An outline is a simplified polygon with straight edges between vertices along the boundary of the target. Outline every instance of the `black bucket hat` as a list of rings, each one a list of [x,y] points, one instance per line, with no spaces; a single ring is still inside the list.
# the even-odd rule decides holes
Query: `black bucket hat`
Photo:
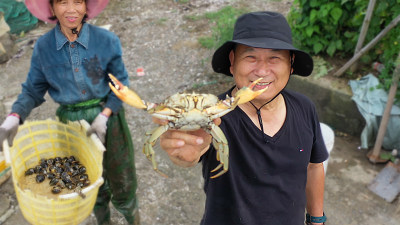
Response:
[[[264,11],[266,12],[255,12],[244,14],[238,18],[235,24],[232,41],[227,41],[215,51],[212,60],[212,66],[214,71],[218,73],[222,73],[231,77],[230,68],[229,53],[237,43],[257,48],[275,49],[288,50],[292,51],[295,55],[293,66],[293,74],[304,76],[309,76],[313,69],[313,61],[311,56],[307,53],[297,49],[292,44],[292,38],[291,29],[285,17],[280,13]]]

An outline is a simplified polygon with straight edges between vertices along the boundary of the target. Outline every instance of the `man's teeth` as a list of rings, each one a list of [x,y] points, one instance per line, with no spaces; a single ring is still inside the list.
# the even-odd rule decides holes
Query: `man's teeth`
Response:
[[[257,85],[264,86],[264,85],[268,85],[272,82],[258,82]]]

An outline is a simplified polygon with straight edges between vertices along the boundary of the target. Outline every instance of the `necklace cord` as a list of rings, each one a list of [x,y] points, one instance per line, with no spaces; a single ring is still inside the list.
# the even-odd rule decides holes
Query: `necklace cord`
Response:
[[[250,103],[256,110],[257,115],[263,138],[265,143],[268,143],[267,137],[265,133],[264,132],[263,124],[261,115],[261,111],[260,111],[262,107],[263,107],[274,100],[281,92],[279,92],[279,93],[272,98],[272,99],[265,103],[259,108],[257,108],[250,100]]]

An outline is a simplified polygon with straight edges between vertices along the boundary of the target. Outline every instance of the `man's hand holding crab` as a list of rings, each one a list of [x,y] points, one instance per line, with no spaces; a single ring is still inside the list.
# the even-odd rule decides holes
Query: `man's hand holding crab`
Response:
[[[194,131],[170,130],[166,131],[163,135],[160,136],[160,145],[162,149],[166,151],[169,157],[174,164],[184,167],[190,167],[194,166],[199,162],[200,158],[209,148],[212,140],[212,136],[203,129],[199,129]],[[154,118],[153,121],[158,124],[162,125],[167,123],[167,121]],[[213,121],[217,126],[221,123],[221,119],[219,117]]]

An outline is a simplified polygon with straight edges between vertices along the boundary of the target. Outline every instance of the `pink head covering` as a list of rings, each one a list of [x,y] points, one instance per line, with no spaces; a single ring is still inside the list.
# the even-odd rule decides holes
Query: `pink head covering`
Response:
[[[56,20],[51,20],[48,18],[53,16],[51,9],[50,0],[25,0],[25,4],[27,8],[34,16],[43,21],[50,23],[55,23],[58,21]],[[87,8],[87,13],[88,19],[94,18],[95,17],[101,12],[102,12],[107,5],[108,4],[108,0],[86,0]]]

